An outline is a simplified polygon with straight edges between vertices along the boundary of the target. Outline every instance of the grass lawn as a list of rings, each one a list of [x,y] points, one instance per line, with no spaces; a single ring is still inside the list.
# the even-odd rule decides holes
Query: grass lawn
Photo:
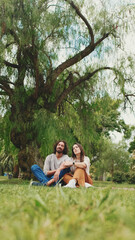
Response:
[[[135,185],[121,184],[114,184],[110,182],[95,182],[94,184],[95,188],[89,188],[69,189],[54,187],[29,187],[29,182],[17,179],[8,180],[7,177],[0,177],[0,239],[5,240],[53,240],[64,240],[68,239],[75,240],[87,239],[98,240],[135,240]]]

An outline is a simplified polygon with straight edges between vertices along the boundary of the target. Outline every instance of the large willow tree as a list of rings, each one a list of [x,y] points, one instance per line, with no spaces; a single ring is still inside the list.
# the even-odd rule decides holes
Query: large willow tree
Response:
[[[75,96],[75,101],[77,101],[76,95],[72,94],[77,87],[79,96],[79,88],[85,87],[85,82],[94,82],[94,78],[101,72],[110,71],[115,75],[115,79],[120,81],[121,75],[115,66],[104,64],[104,53],[110,51],[107,58],[111,57],[111,51],[117,48],[117,36],[119,42],[121,30],[125,28],[124,21],[125,19],[124,14],[126,7],[121,6],[122,10],[115,11],[109,10],[108,6],[99,1],[86,1],[78,0],[74,1],[66,0],[59,0],[55,1],[47,0],[1,0],[0,5],[0,94],[6,102],[6,106],[10,113],[10,120],[12,124],[10,135],[11,141],[19,150],[18,160],[20,168],[30,178],[30,167],[35,161],[42,165],[39,152],[38,153],[39,143],[37,140],[37,131],[33,123],[35,118],[35,114],[42,108],[49,112],[56,112],[58,108],[62,105],[63,101],[69,100],[71,94],[74,102],[73,96]]]

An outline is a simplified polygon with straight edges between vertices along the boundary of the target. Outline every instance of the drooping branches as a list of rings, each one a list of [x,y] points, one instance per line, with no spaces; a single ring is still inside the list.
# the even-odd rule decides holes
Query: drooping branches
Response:
[[[91,54],[99,44],[105,40],[112,32],[113,31],[111,31],[107,33],[103,33],[105,34],[94,43],[94,37],[93,30],[87,19],[85,18],[78,8],[73,2],[74,1],[66,0],[64,1],[68,2],[71,6],[76,12],[79,17],[83,20],[87,27],[91,38],[91,41],[87,47],[86,47],[81,51],[72,57],[68,59],[62,63],[52,72],[51,79],[52,79],[51,83],[51,87],[53,87],[54,83],[59,75],[66,69],[70,67],[79,62],[87,56]]]
[[[56,108],[66,97],[67,97],[69,93],[75,89],[75,88],[81,84],[86,81],[88,81],[97,73],[103,70],[111,70],[115,72],[116,70],[116,69],[109,67],[101,67],[103,68],[99,68],[92,72],[85,75],[81,77],[77,80],[74,83],[73,81],[71,82],[70,83],[68,87],[68,88],[65,89],[58,97],[55,103]]]

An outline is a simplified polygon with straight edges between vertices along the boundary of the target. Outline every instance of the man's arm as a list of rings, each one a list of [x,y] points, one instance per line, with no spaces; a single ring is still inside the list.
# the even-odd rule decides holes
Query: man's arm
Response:
[[[69,161],[65,161],[65,163],[64,161],[56,171],[54,175],[54,181],[57,182],[59,178],[60,171],[64,169],[72,166],[73,164],[73,162]]]
[[[50,167],[51,155],[48,155],[45,160],[44,164],[43,171],[45,174],[45,175],[50,176],[54,175],[56,171],[57,170],[50,170]]]
[[[48,170],[50,171],[46,171],[46,175],[49,176],[51,176],[55,174],[56,170]]]
[[[62,163],[58,169],[54,170],[52,170],[46,171],[46,175],[49,176],[54,175],[57,171],[57,174],[61,172],[60,171],[64,169],[72,166],[73,164],[74,163],[70,161],[66,161]]]

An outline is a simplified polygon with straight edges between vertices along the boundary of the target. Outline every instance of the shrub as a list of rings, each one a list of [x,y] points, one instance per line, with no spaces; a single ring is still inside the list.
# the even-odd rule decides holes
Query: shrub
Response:
[[[128,182],[130,177],[130,172],[126,173],[125,174],[125,181]]]
[[[106,180],[108,181],[112,181],[112,175],[109,173],[107,173]]]
[[[112,181],[112,177],[108,176],[106,180],[108,181]]]
[[[121,171],[115,171],[113,175],[113,182],[121,183],[125,181],[126,179],[125,178],[125,174]]]
[[[129,176],[128,181],[130,184],[135,184],[135,172],[130,172]]]

